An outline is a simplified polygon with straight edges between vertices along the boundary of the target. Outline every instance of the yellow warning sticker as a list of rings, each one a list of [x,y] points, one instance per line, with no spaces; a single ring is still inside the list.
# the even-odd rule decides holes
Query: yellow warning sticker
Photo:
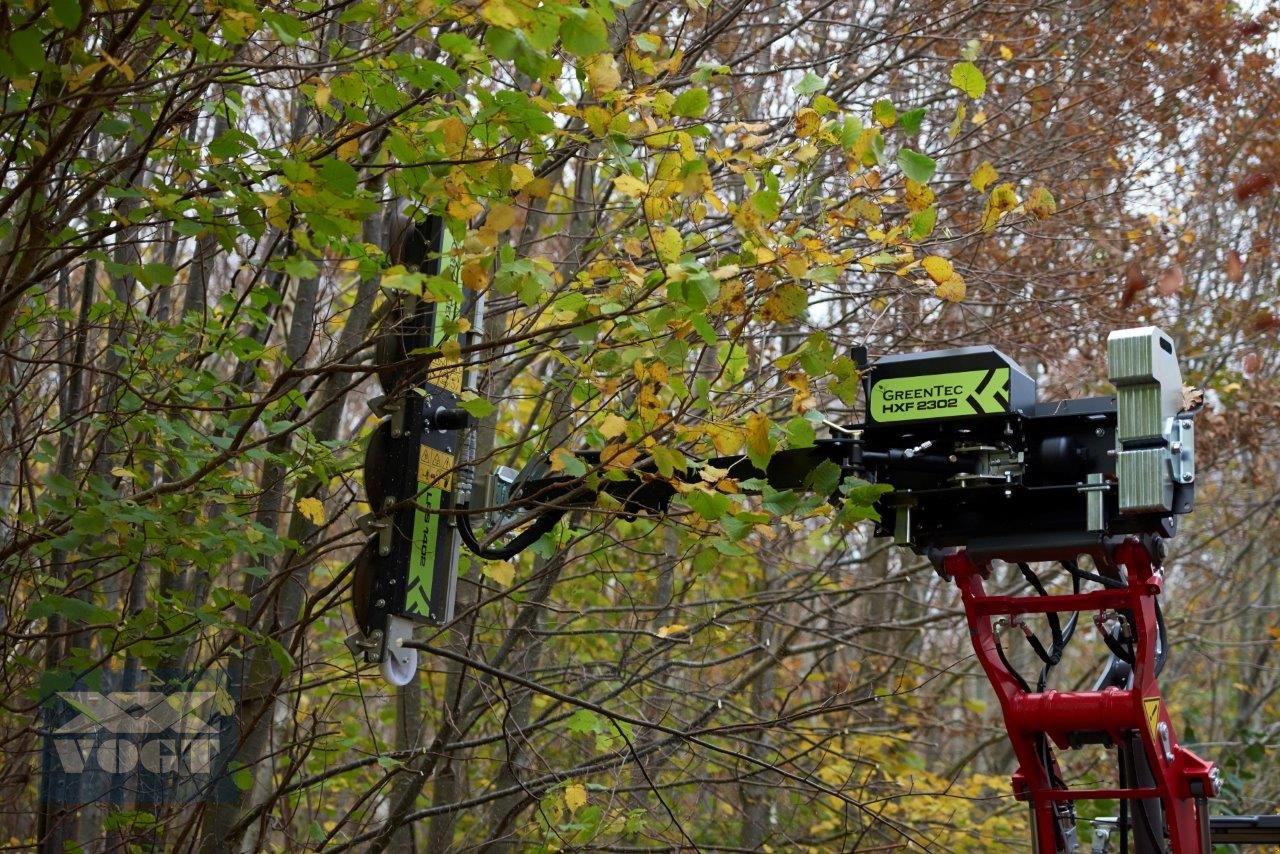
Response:
[[[1158,741],[1158,736],[1157,730],[1160,718],[1160,711],[1161,701],[1159,697],[1150,697],[1143,700],[1150,733],[1153,741]]]
[[[427,390],[441,389],[451,392],[456,395],[461,393],[463,374],[461,362],[457,360],[449,360],[436,363],[428,377]]]
[[[437,449],[424,445],[419,445],[418,478],[419,482],[447,491],[452,489],[452,470],[455,464],[453,456]]]

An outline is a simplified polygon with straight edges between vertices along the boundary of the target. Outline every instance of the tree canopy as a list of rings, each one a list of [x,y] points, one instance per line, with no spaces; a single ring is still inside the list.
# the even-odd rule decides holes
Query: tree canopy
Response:
[[[855,345],[879,354],[973,343],[996,343],[1036,376],[1046,399],[1104,391],[1106,331],[1155,322],[1178,339],[1188,379],[1209,392],[1200,432],[1201,504],[1169,557],[1168,616],[1175,653],[1162,679],[1185,741],[1225,767],[1227,811],[1268,812],[1280,808],[1280,699],[1276,428],[1278,172],[1276,12],[1219,2],[1105,0],[1083,3],[428,0],[259,3],[7,1],[0,30],[0,658],[0,822],[12,844],[147,845],[186,850],[878,850],[909,843],[938,850],[1021,850],[1028,834],[997,707],[971,658],[955,592],[925,564],[869,535],[872,494],[853,494],[841,507],[791,492],[746,497],[720,472],[683,486],[668,517],[627,519],[613,506],[570,515],[525,556],[508,562],[462,557],[456,620],[418,633],[432,647],[415,684],[391,690],[343,644],[354,627],[348,602],[366,495],[359,470],[375,416],[378,332],[399,293],[456,305],[463,286],[487,294],[481,337],[457,319],[440,345],[408,355],[422,366],[464,360],[482,379],[463,404],[478,421],[478,476],[543,455],[572,475],[580,447],[621,468],[649,459],[666,478],[695,458],[803,447],[860,412]],[[218,804],[42,806],[40,706],[103,665],[124,672],[215,668],[237,674],[235,795]],[[427,274],[396,256],[396,234],[429,214],[443,217],[457,276]],[[1086,755],[1067,768],[1076,780],[1110,775],[1104,754]]]

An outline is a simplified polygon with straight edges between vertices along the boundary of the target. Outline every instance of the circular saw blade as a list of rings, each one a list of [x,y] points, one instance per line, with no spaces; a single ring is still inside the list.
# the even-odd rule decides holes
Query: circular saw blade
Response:
[[[351,597],[352,610],[361,634],[368,638],[376,627],[372,625],[373,614],[372,599],[378,559],[376,537],[366,542],[354,561]]]
[[[405,317],[403,298],[397,294],[391,300],[377,330],[375,341],[375,361],[377,377],[384,394],[393,395],[401,392],[408,386],[410,374],[406,336],[411,331]]]
[[[389,476],[391,425],[389,419],[383,419],[370,435],[364,460],[363,475],[366,497],[370,510],[376,514],[382,510],[387,496],[387,480]]]

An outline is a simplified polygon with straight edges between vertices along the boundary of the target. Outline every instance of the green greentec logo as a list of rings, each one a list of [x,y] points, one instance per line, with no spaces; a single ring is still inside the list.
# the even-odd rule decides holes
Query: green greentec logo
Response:
[[[933,419],[1007,412],[1009,403],[1010,375],[1008,367],[885,379],[874,383],[871,390],[870,418],[878,423]]]

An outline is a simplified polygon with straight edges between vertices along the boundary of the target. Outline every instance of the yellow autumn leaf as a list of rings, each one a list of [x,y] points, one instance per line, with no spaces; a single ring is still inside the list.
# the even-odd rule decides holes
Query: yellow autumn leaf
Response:
[[[966,106],[962,103],[958,107],[953,119],[948,128],[947,136],[949,140],[955,140],[959,133],[967,116]]]
[[[511,585],[514,579],[515,569],[513,564],[509,561],[498,561],[486,563],[482,570],[483,574],[490,578],[497,584],[502,587],[507,587]]]
[[[323,503],[315,497],[308,496],[298,500],[296,506],[297,510],[307,519],[316,525],[322,525],[325,521],[325,516]]]
[[[1007,61],[1013,58],[1014,54],[1013,50],[1006,45],[1000,45],[999,51],[1002,58]]]
[[[480,213],[483,209],[482,205],[473,198],[469,196],[465,196],[452,200],[447,205],[447,209],[450,215],[456,218],[464,221],[469,220]]]
[[[602,450],[600,457],[601,462],[605,467],[619,469],[632,466],[639,456],[639,450],[632,446],[619,442],[607,444]]]
[[[1025,210],[1037,219],[1044,220],[1056,213],[1057,209],[1056,201],[1051,192],[1046,188],[1041,186],[1033,189],[1024,204]]]
[[[496,232],[504,232],[514,225],[516,218],[516,211],[513,206],[495,202],[490,204],[485,221],[485,226]]]
[[[731,425],[724,425],[716,424],[707,426],[706,431],[717,452],[724,455],[736,454],[741,448],[743,439],[742,431]]]
[[[936,284],[941,284],[956,274],[949,260],[940,256],[932,255],[922,259],[921,266],[932,281]]]
[[[647,193],[649,188],[647,182],[630,175],[624,174],[618,176],[613,179],[613,183],[617,190],[629,196],[636,197],[640,197]]]
[[[821,119],[816,110],[806,107],[797,112],[795,118],[796,136],[799,138],[806,138],[814,135],[817,131],[820,125]]]
[[[564,791],[564,797],[565,803],[570,812],[573,813],[587,803],[587,792],[583,785],[574,783],[566,787]]]
[[[552,471],[559,472],[563,472],[576,461],[576,455],[564,448],[556,448],[551,452],[549,461]]]
[[[673,227],[668,227],[654,231],[653,236],[654,245],[660,260],[668,263],[676,262],[683,250],[683,240],[678,230]]]
[[[114,476],[129,480],[136,479],[134,473],[125,468],[116,466],[112,468],[110,473]]]
[[[537,198],[544,199],[550,197],[552,186],[551,181],[545,177],[535,177],[526,184],[523,188],[524,194],[532,198]]]
[[[982,223],[983,230],[989,233],[993,231],[1002,215],[1016,207],[1019,201],[1012,183],[1006,182],[996,187],[988,198],[984,212]]]
[[[480,6],[480,15],[488,23],[494,26],[510,30],[517,30],[522,24],[521,16],[516,8],[507,0],[487,0]]]
[[[656,633],[660,638],[668,638],[682,633],[687,631],[687,625],[675,623],[667,625],[659,628]]]
[[[983,161],[972,174],[970,180],[971,185],[979,192],[985,192],[986,188],[998,178],[998,173],[989,161]]]
[[[615,414],[608,414],[599,428],[600,433],[608,439],[616,438],[624,433],[628,422],[620,416]]]
[[[903,202],[911,212],[920,212],[931,206],[935,200],[935,193],[926,185],[907,178]]]
[[[609,52],[593,55],[586,63],[586,71],[588,83],[593,94],[598,97],[617,90],[621,84],[621,76],[614,57]]]
[[[597,105],[592,105],[587,107],[583,111],[583,118],[595,136],[603,137],[606,133],[612,117],[609,111]]]
[[[534,180],[535,176],[531,169],[519,163],[510,165],[511,177],[511,186],[513,190],[519,191],[530,182]]]
[[[935,289],[935,294],[940,298],[950,302],[961,302],[967,293],[964,280],[959,274],[953,274],[938,284]]]
[[[749,450],[753,453],[760,455],[768,455],[772,450],[769,434],[771,420],[765,413],[753,412],[748,416],[746,424],[746,443]]]

